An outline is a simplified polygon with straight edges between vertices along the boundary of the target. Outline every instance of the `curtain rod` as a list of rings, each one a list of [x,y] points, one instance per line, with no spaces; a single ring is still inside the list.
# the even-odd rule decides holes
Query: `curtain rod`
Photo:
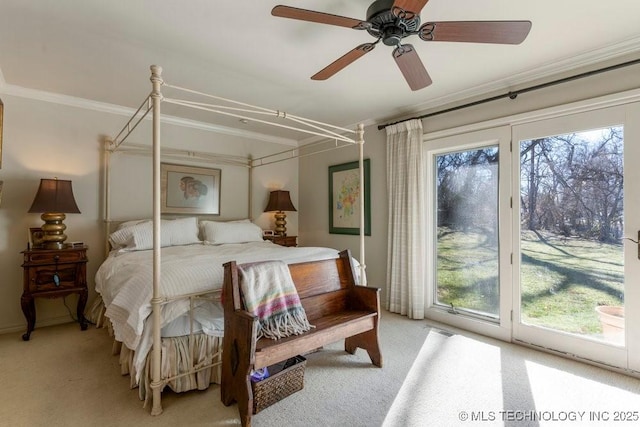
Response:
[[[630,61],[586,72],[572,76],[537,85],[526,88],[508,92],[503,94],[476,101],[427,114],[377,126],[378,131],[392,125],[415,119],[422,119],[466,108],[475,106],[508,97],[513,100],[517,98],[518,95],[532,91],[545,88],[567,82],[606,72],[640,63],[640,59],[636,59]]]

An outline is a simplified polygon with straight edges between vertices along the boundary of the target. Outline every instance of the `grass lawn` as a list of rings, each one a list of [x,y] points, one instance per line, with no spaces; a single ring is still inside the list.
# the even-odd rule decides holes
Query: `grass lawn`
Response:
[[[623,250],[622,245],[607,244],[583,239],[559,237],[548,233],[544,234],[527,231],[522,233],[521,240],[522,263],[521,268],[523,321],[530,324],[548,327],[574,333],[590,335],[602,332],[595,309],[597,305],[621,305],[623,301]]]
[[[437,280],[438,286],[437,297],[439,303],[456,307],[468,309],[497,317],[499,313],[498,251],[495,233],[489,232],[485,233],[468,231],[464,232],[453,231],[447,228],[440,228],[438,232],[437,259]]]
[[[547,233],[524,231],[521,237],[522,319],[524,323],[580,334],[593,335],[603,332],[594,309],[599,305],[621,305],[623,300],[623,246],[572,238],[566,238]],[[491,233],[457,232],[442,228],[439,232],[437,264],[438,302],[497,316],[499,307],[498,268],[497,244]]]

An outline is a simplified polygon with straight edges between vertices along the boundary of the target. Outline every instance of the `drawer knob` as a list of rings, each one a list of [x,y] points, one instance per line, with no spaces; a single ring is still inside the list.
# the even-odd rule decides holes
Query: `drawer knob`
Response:
[[[53,259],[56,261],[57,261],[61,258],[60,257],[59,255],[55,255]]]

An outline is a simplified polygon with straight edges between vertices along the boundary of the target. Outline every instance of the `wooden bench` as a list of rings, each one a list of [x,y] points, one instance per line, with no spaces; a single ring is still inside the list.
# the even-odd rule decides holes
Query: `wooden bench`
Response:
[[[237,401],[242,425],[250,426],[253,413],[253,398],[250,376],[252,370],[269,366],[295,356],[307,353],[345,338],[345,350],[353,355],[358,347],[366,350],[374,366],[382,367],[382,359],[378,342],[378,330],[380,307],[378,288],[356,285],[355,269],[349,251],[345,250],[339,253],[339,258],[288,265],[290,272],[309,322],[316,327],[305,333],[277,340],[266,338],[257,339],[258,319],[244,309],[239,287],[237,266],[235,262],[225,263],[223,298],[225,324],[224,329],[222,364],[221,401],[227,406]]]

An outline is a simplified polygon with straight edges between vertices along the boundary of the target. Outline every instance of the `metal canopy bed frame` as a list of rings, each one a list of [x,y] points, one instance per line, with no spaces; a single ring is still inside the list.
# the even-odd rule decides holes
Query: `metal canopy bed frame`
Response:
[[[111,155],[115,153],[135,154],[152,153],[153,175],[153,288],[151,321],[153,325],[151,359],[152,416],[162,414],[161,392],[171,380],[219,365],[216,361],[205,366],[192,366],[191,371],[168,378],[161,378],[161,306],[174,298],[168,298],[160,294],[161,260],[161,159],[174,159],[206,161],[215,164],[233,165],[247,168],[249,173],[248,188],[248,217],[252,218],[252,169],[274,163],[319,153],[356,144],[359,146],[359,170],[361,187],[365,184],[363,161],[364,127],[360,123],[355,131],[291,115],[281,111],[263,108],[168,84],[163,81],[161,66],[151,65],[151,78],[152,90],[119,133],[106,141],[105,154],[105,195],[104,199],[106,238],[107,242],[111,220],[110,191],[110,169]],[[304,145],[304,153],[297,147],[254,159],[168,148],[161,148],[161,106],[163,102],[274,126],[297,131],[319,138],[317,142]],[[125,144],[126,140],[151,111],[152,115],[152,146]],[[360,197],[360,252],[359,257],[361,284],[366,285],[364,234],[364,197]],[[202,97],[224,104],[212,104],[182,99],[163,97],[162,87],[172,88],[179,92]],[[183,295],[178,298],[190,298],[191,303],[203,295]],[[334,147],[326,148],[327,141],[335,141]],[[354,135],[353,139],[344,135]],[[105,246],[108,251],[108,241]]]

